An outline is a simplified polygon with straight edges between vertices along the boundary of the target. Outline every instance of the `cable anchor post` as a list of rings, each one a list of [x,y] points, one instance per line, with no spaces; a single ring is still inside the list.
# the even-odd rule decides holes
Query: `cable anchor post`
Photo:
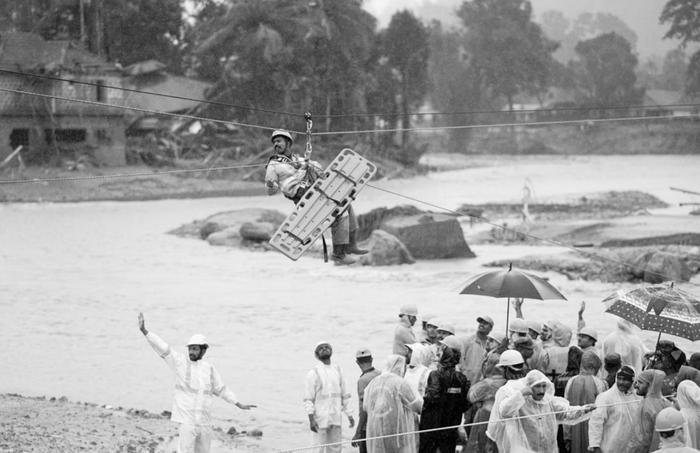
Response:
[[[310,112],[304,112],[304,118],[306,122],[306,141],[305,154],[304,156],[307,161],[310,158],[312,151],[311,136],[312,138],[312,128],[313,124],[311,114]]]

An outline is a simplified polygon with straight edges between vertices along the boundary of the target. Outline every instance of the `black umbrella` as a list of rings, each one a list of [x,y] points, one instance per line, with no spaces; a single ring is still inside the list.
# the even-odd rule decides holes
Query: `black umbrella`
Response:
[[[495,271],[490,271],[475,275],[469,279],[459,294],[466,294],[487,296],[499,298],[508,298],[506,328],[507,333],[509,321],[510,298],[521,298],[545,300],[550,299],[567,300],[562,294],[542,277],[529,273],[512,269],[512,264],[506,269]]]

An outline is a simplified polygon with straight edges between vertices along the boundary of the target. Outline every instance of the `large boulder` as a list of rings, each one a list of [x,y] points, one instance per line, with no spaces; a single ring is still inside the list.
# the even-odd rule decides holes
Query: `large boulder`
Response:
[[[381,229],[394,235],[404,244],[414,258],[421,259],[434,259],[475,257],[465,240],[463,231],[457,217],[451,215],[435,213],[424,213],[415,215],[388,218],[383,222]]]
[[[244,243],[257,243],[267,241],[285,218],[284,214],[275,210],[256,208],[248,208],[218,213],[201,220],[197,220],[169,232],[171,234],[187,237],[198,237],[208,241],[211,245],[240,246]]]
[[[371,234],[368,240],[362,242],[360,246],[369,250],[368,254],[359,257],[359,263],[363,265],[379,266],[403,264],[413,264],[415,261],[406,247],[400,240],[388,232],[381,230],[374,230]]]
[[[644,273],[643,277],[645,282],[652,283],[661,283],[665,281],[688,281],[691,275],[690,270],[686,264],[679,256],[665,252],[656,252],[651,255],[644,268]]]

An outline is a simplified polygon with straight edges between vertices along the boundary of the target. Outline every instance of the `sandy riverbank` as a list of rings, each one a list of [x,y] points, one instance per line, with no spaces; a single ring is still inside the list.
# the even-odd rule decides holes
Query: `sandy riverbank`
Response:
[[[142,453],[170,453],[177,450],[177,426],[169,420],[169,414],[156,414],[143,410],[69,401],[64,397],[28,397],[15,394],[1,394],[0,399],[0,453],[43,453],[87,451],[93,453],[112,453],[117,452]],[[214,431],[212,452],[233,451],[256,451],[254,439],[246,439],[248,433],[228,434],[218,426]]]

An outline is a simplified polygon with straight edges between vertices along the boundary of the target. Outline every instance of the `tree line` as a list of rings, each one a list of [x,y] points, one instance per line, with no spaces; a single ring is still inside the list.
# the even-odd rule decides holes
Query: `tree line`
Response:
[[[47,39],[68,38],[82,41],[91,50],[123,65],[154,58],[166,64],[169,71],[211,82],[208,99],[240,107],[204,106],[199,113],[210,117],[256,122],[301,130],[304,122],[295,116],[269,113],[258,109],[282,112],[314,112],[317,128],[324,130],[405,128],[421,119],[411,114],[428,103],[434,111],[460,113],[432,118],[433,124],[451,126],[489,121],[479,112],[511,109],[523,96],[541,100],[553,86],[572,92],[574,106],[594,108],[640,105],[644,97],[643,83],[650,83],[653,68],[640,71],[634,47],[636,36],[616,17],[586,15],[569,28],[562,16],[552,12],[543,16],[542,25],[535,22],[529,0],[465,0],[455,12],[461,23],[456,27],[447,27],[436,21],[425,24],[407,9],[395,13],[386,28],[378,29],[376,18],[362,8],[362,0],[14,0],[0,3],[0,30],[32,31]],[[700,42],[700,4],[695,0],[668,0],[659,21],[669,26],[666,37],[680,39],[683,46]],[[700,92],[700,50],[685,63],[681,49],[666,57],[677,79],[672,83],[691,94]],[[465,129],[452,129],[448,147],[461,150],[470,133]],[[383,134],[384,146],[408,143],[407,132],[395,135]],[[683,76],[678,75],[679,64],[685,68]],[[615,29],[592,36],[593,31]],[[569,55],[569,61],[562,62],[561,55]]]

